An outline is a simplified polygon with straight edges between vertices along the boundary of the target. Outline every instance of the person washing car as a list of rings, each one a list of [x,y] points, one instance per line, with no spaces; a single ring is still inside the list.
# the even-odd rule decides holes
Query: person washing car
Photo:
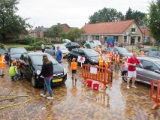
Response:
[[[18,80],[20,76],[20,73],[18,73],[17,66],[16,67],[16,62],[14,62],[12,66],[11,66],[9,70],[9,74],[12,80]]]
[[[129,84],[132,77],[132,83],[131,87],[136,88],[138,87],[135,86],[136,74],[136,64],[140,64],[138,65],[143,66],[137,58],[137,54],[134,52],[130,58],[128,60],[128,76],[127,85],[127,89],[130,89]]]

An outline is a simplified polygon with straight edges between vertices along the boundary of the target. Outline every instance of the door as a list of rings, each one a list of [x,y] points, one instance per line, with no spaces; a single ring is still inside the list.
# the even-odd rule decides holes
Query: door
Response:
[[[131,45],[134,45],[135,44],[135,40],[132,36],[131,38]]]
[[[152,62],[147,60],[143,60],[142,62],[143,68],[140,69],[142,70],[138,72],[139,74],[139,79],[149,83],[150,82],[153,80],[159,80],[160,78],[160,74],[155,72],[157,70],[159,70],[159,67],[155,64]]]

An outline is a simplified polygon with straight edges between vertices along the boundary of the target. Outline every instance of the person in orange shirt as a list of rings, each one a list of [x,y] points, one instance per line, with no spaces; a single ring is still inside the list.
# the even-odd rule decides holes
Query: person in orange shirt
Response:
[[[104,64],[106,66],[104,67],[108,69],[109,67],[109,63],[107,59]]]
[[[142,49],[141,54],[141,56],[145,56],[145,53]]]
[[[98,59],[99,63],[99,66],[103,67],[103,60],[104,60],[102,55],[101,53]]]
[[[1,54],[0,55],[0,76],[3,77],[4,73],[5,61],[5,56]]]
[[[100,53],[100,51],[98,46],[96,46],[95,49],[96,52]]]
[[[72,76],[72,80],[76,79],[74,80],[77,81],[77,74],[76,76],[77,69],[77,65],[78,65],[76,61],[76,58],[73,58],[71,64]]]

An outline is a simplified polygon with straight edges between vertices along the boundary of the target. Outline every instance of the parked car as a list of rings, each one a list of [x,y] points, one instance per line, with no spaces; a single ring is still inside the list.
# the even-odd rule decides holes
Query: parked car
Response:
[[[93,43],[86,43],[82,46],[88,49],[95,49],[96,45]]]
[[[25,48],[21,47],[16,47],[18,48],[9,48],[7,53],[6,54],[5,58],[8,64],[11,65],[12,61],[16,59],[19,59],[22,53],[27,53],[27,50]]]
[[[57,46],[59,46],[61,51],[62,51],[63,57],[64,58],[66,58],[69,52],[67,48],[63,45],[54,45],[50,46],[46,46],[45,53],[47,53],[53,56],[55,56],[55,55],[57,48],[56,50]]]
[[[136,80],[142,82],[149,84],[151,84],[149,83],[153,80],[160,80],[160,60],[158,58],[146,57],[138,57],[138,58],[142,64],[143,66],[144,67],[140,67],[140,65],[138,65],[136,66],[137,74]],[[127,65],[124,67],[123,67],[121,72],[123,77],[123,80],[127,81],[125,80],[127,80],[126,75],[127,77]]]
[[[62,42],[68,43],[72,41],[68,39],[64,39],[63,38]]]
[[[105,51],[105,52],[109,52],[113,49],[114,52],[118,51],[118,52],[121,58],[122,57],[125,55],[128,57],[132,56],[132,53],[127,50],[126,48],[118,47],[112,47],[114,48],[109,48],[106,50]]]
[[[85,49],[81,48],[83,49],[77,48],[76,49],[72,49],[72,50],[68,55],[68,60],[70,63],[72,59],[75,58],[77,59],[79,55],[80,56],[85,57],[85,63],[84,61],[85,64],[98,65],[98,57],[101,55],[99,53],[93,50],[89,49]]]
[[[139,51],[139,52],[144,51],[146,53],[150,51],[149,49],[145,48],[141,48]]]
[[[66,48],[68,48],[69,52],[70,51],[75,48],[80,48],[80,45],[78,43],[74,42],[70,42],[70,43],[65,44]]]
[[[32,81],[31,82],[33,87],[42,86],[44,85],[44,81],[43,76],[39,76],[41,77],[37,79],[37,75],[39,75],[41,71],[43,62],[43,54],[45,53],[35,52],[34,53],[30,53],[22,54],[20,58],[20,62],[22,65],[21,73],[27,78]],[[55,86],[63,84],[67,79],[67,73],[62,65],[57,62],[52,56],[46,53],[44,54],[47,54],[48,59],[53,63],[53,74],[54,72],[53,77],[51,83],[52,86]]]
[[[160,58],[160,51],[153,51],[151,50],[147,52],[146,56],[151,57]]]
[[[99,46],[101,49],[102,47],[102,45],[100,41],[98,40],[89,40],[85,42],[88,43],[92,43]]]

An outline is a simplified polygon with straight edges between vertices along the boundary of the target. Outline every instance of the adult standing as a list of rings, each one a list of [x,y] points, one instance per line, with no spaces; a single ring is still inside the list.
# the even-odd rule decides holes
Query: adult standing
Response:
[[[46,51],[45,50],[45,45],[43,43],[41,46],[42,52]]]
[[[53,66],[52,62],[48,60],[48,58],[46,54],[44,54],[43,57],[43,63],[41,73],[37,76],[37,80],[42,74],[44,77],[44,93],[43,94],[39,94],[41,95],[39,96],[46,97],[46,92],[48,91],[50,96],[46,98],[49,99],[53,99],[53,95],[51,85],[51,81],[53,77]]]
[[[136,74],[136,64],[138,64],[142,66],[143,66],[137,58],[137,54],[134,52],[130,58],[128,60],[128,76],[127,85],[127,89],[130,89],[129,84],[131,79],[132,79],[132,83],[131,87],[136,88],[138,87],[135,86]]]
[[[56,56],[56,60],[60,63],[62,62],[62,51],[61,51],[59,46],[57,46]]]

